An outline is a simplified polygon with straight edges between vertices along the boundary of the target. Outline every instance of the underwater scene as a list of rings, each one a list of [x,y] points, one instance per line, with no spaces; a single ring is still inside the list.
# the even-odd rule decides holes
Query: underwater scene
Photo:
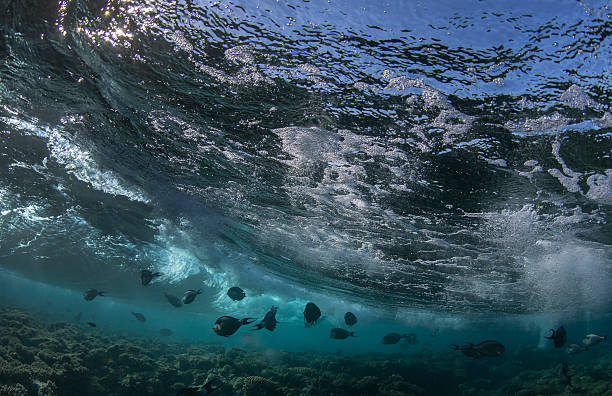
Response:
[[[612,180],[612,4],[597,0],[527,1],[199,0],[0,0],[0,396],[148,395],[612,395]]]

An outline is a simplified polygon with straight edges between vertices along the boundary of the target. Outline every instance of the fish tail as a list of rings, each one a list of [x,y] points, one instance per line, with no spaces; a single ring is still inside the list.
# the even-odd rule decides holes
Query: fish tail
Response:
[[[202,293],[200,288],[199,290],[198,288],[197,293],[197,294],[201,294]]]
[[[260,329],[264,328],[265,324],[264,323],[260,323],[255,325],[254,325],[252,329],[252,330],[256,331],[257,330],[262,330]]]
[[[100,296],[104,296],[105,291],[104,293],[104,291],[99,291],[98,294]]]
[[[160,272],[156,272],[151,275],[154,277],[156,277],[164,275]]]
[[[359,337],[355,335],[354,336],[354,332],[350,332],[349,335],[352,337]]]
[[[244,325],[252,323],[257,319],[254,318],[245,318],[241,320],[241,324]]]

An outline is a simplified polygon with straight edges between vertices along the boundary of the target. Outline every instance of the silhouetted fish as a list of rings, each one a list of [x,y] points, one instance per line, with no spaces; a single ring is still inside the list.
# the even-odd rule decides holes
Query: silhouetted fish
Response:
[[[239,301],[243,299],[246,295],[245,293],[240,287],[234,286],[235,287],[231,287],[228,291],[227,294],[232,300]]]
[[[162,329],[158,332],[163,336],[169,336],[173,334],[173,331],[169,329]]]
[[[505,352],[505,348],[500,342],[492,340],[487,340],[475,345],[472,343],[468,343],[462,346],[452,345],[455,350],[459,350],[467,356],[474,358],[491,357],[496,357],[500,355]]]
[[[153,273],[149,270],[145,269],[141,271],[140,279],[143,286],[145,286],[149,284],[155,277],[158,277],[162,275],[162,273],[158,272]]]
[[[340,328],[333,328],[332,330],[331,328],[330,338],[337,339],[345,339],[349,337],[349,336],[354,337],[355,337],[354,332],[350,332],[344,329]]]
[[[97,297],[98,296],[104,296],[103,291],[99,291],[96,289],[89,289],[83,293],[85,294],[83,295],[85,300],[90,301]]]
[[[87,322],[87,324],[91,327],[96,327],[96,324],[92,322]]]
[[[305,326],[308,327],[312,326],[321,316],[321,312],[318,306],[312,302],[308,302],[305,307],[304,312]]]
[[[191,289],[185,292],[182,300],[183,304],[189,304],[194,301],[195,297],[199,294],[201,294],[201,290],[193,290]]]
[[[344,320],[347,326],[352,326],[356,324],[357,322],[357,317],[351,312],[346,312],[344,316]]]
[[[139,321],[141,322],[145,322],[146,320],[145,316],[143,314],[134,312],[131,312],[134,317]]]
[[[273,306],[271,308],[266,314],[263,320],[259,323],[254,326],[252,330],[259,330],[263,328],[265,328],[270,331],[273,331],[275,328],[277,323],[278,323],[275,317],[278,308]]]
[[[386,335],[385,335],[382,340],[382,344],[386,344],[387,345],[391,344],[395,344],[400,341],[400,339],[404,338],[408,336],[407,334],[402,335],[398,333],[390,333]]]
[[[164,293],[165,296],[170,304],[176,307],[181,307],[182,305],[181,301],[178,297]]]
[[[201,386],[189,387],[180,389],[177,393],[177,395],[198,396],[207,395],[217,390],[223,386],[223,384],[218,378],[214,378],[214,379]]]
[[[253,318],[249,318],[239,319],[228,316],[222,316],[216,320],[213,330],[217,334],[221,336],[227,337],[233,334],[243,325],[250,324],[256,320]]]
[[[560,326],[557,330],[551,329],[552,335],[549,337],[544,337],[547,339],[552,339],[554,344],[554,348],[559,348],[563,346],[565,343],[567,339],[567,335],[566,331],[563,326]]]

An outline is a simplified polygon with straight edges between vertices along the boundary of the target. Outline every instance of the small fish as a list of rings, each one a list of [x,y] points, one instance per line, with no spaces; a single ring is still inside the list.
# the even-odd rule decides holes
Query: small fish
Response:
[[[340,328],[333,328],[332,330],[331,328],[330,338],[337,339],[345,339],[349,337],[355,337],[354,332],[350,332],[344,329]]]
[[[583,339],[582,343],[586,346],[584,347],[590,347],[598,344],[602,342],[607,340],[607,336],[601,336],[594,334],[587,334]]]
[[[177,395],[187,395],[198,396],[207,395],[217,390],[223,386],[223,384],[218,378],[214,378],[214,379],[201,386],[189,387],[180,389],[177,393]]]
[[[178,297],[164,293],[165,296],[170,304],[176,307],[181,307],[182,305],[181,301]]]
[[[216,320],[215,325],[212,329],[217,335],[227,337],[233,334],[243,325],[250,324],[256,320],[253,318],[249,318],[239,319],[228,316],[222,316]]]
[[[92,322],[87,322],[87,324],[91,327],[96,327],[96,324]]]
[[[185,292],[182,300],[183,304],[189,304],[194,301],[195,297],[199,294],[201,294],[201,290],[195,290],[189,289],[189,290]]]
[[[583,352],[587,350],[587,348],[576,344],[571,344],[567,346],[566,352],[569,354],[577,354]]]
[[[459,350],[467,356],[475,359],[485,357],[495,357],[499,356],[505,352],[505,348],[500,342],[492,340],[487,340],[475,345],[472,343],[468,343],[462,346],[454,345],[456,344],[451,345],[455,350]]]
[[[227,294],[231,299],[235,301],[239,301],[243,299],[246,295],[244,291],[240,287],[234,286],[235,287],[231,287],[228,291]]]
[[[321,317],[321,312],[319,308],[316,304],[312,302],[308,302],[304,310],[303,315],[304,313],[305,327],[309,327],[315,324],[317,320]]]
[[[347,326],[352,326],[356,324],[357,322],[358,321],[356,316],[351,312],[346,312],[344,316],[344,320]]]
[[[544,337],[547,339],[553,340],[554,346],[555,348],[559,348],[563,346],[565,343],[567,339],[567,333],[563,326],[560,326],[557,330],[551,329],[550,329],[552,333],[550,337]]]
[[[141,271],[140,279],[143,286],[145,286],[149,284],[155,277],[158,277],[162,275],[162,273],[158,272],[153,273],[149,270],[145,269]]]
[[[569,368],[567,363],[563,361],[560,371],[560,376],[562,380],[565,384],[571,388],[572,388],[571,379],[573,375],[569,375]]]
[[[145,316],[143,314],[135,312],[131,312],[132,314],[137,320],[141,322],[145,322],[146,320]]]
[[[169,329],[163,329],[159,330],[159,332],[162,336],[171,336],[173,333],[173,331]]]
[[[272,306],[271,308],[266,314],[263,320],[259,323],[254,326],[253,326],[252,330],[259,330],[263,328],[265,328],[270,331],[273,331],[275,328],[277,323],[278,323],[275,316],[277,312],[277,307]]]
[[[91,301],[92,300],[98,296],[104,296],[104,292],[103,291],[99,291],[96,289],[87,289],[89,290],[85,291],[83,295],[85,300],[87,301]]]
[[[400,335],[402,334],[394,333],[390,333],[386,335],[385,335],[382,340],[382,344],[386,344],[386,345],[399,343],[398,342],[403,338],[409,337],[408,336],[408,334]]]

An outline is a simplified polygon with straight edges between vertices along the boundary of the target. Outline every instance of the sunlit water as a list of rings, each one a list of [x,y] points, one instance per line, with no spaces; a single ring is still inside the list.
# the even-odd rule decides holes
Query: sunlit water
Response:
[[[609,330],[612,304],[612,231],[610,224],[612,197],[612,11],[606,1],[560,2],[484,2],[252,1],[104,1],[16,2],[0,1],[0,116],[0,247],[4,303],[53,313],[69,321],[76,311],[103,323],[103,329],[148,334],[170,325],[181,339],[254,348],[335,350],[339,343],[329,339],[329,328],[342,325],[345,311],[357,313],[361,338],[342,345],[347,351],[385,350],[378,341],[386,332],[411,330],[421,337],[420,350],[448,348],[448,344],[490,338],[513,344],[547,345],[542,338],[550,328],[565,323],[577,342],[584,333]],[[271,305],[279,306],[279,325],[274,334],[248,333],[222,340],[209,329],[218,315],[262,317]],[[180,295],[187,289],[203,289],[192,305],[177,310],[168,304],[162,292]],[[304,330],[302,312],[307,301],[316,301],[326,316],[320,325]],[[164,273],[147,288],[140,285],[138,277],[143,268]],[[248,297],[237,303],[226,296],[228,287],[241,285]],[[80,295],[92,286],[108,294],[86,303]],[[138,309],[150,318],[144,327],[128,312]]]

